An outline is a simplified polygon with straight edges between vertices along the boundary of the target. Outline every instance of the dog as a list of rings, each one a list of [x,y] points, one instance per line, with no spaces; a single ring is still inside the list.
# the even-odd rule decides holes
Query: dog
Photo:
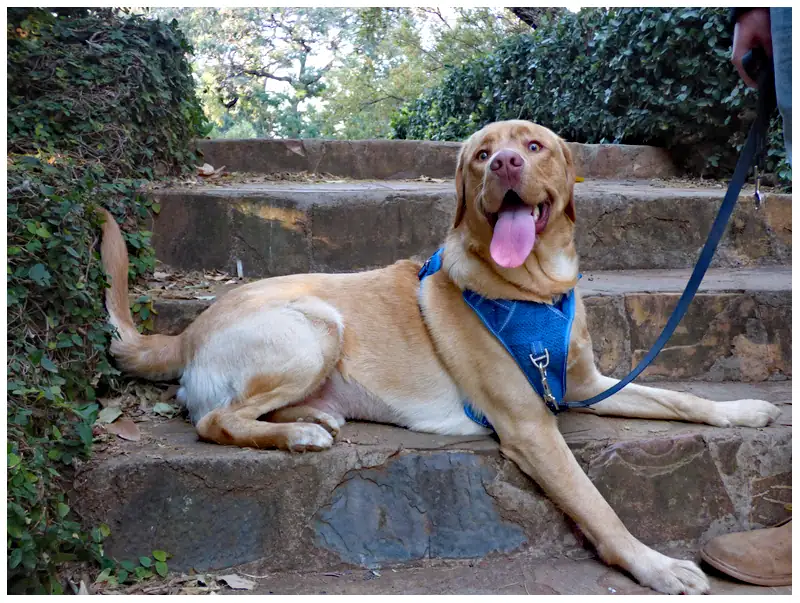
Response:
[[[580,400],[595,396],[617,382],[596,369],[585,310],[578,291],[578,256],[573,239],[576,210],[573,194],[576,172],[569,146],[544,126],[519,120],[490,124],[468,138],[459,152],[455,177],[457,206],[454,221],[439,255],[440,267],[421,278],[421,264],[404,259],[382,269],[350,274],[303,274],[264,279],[233,290],[204,312],[180,336],[142,335],[135,329],[128,303],[126,248],[115,220],[106,212],[101,247],[102,264],[112,283],[105,296],[110,321],[118,330],[109,350],[122,370],[131,375],[153,380],[180,379],[179,400],[185,405],[201,439],[218,444],[303,452],[330,448],[345,420],[365,420],[391,424],[418,431],[452,435],[497,434],[502,452],[540,485],[550,498],[579,525],[604,561],[625,570],[643,585],[665,593],[706,593],[710,585],[694,562],[667,557],[634,538],[582,470],[557,428],[556,419],[517,362],[466,302],[465,291],[489,300],[507,300],[555,307],[569,297],[574,309],[565,362],[565,400]],[[779,417],[778,408],[763,400],[715,402],[688,394],[632,384],[605,400],[581,411],[601,415],[689,421],[719,426],[763,427]],[[484,421],[467,415],[471,407]]]

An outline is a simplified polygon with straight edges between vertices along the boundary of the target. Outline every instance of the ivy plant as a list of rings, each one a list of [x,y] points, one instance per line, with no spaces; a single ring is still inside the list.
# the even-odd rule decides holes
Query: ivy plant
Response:
[[[185,53],[191,50],[176,26],[113,9],[9,8],[7,32],[8,99],[7,282],[7,421],[7,550],[8,590],[12,593],[62,593],[65,585],[58,573],[69,563],[92,563],[97,570],[117,564],[105,555],[102,542],[109,534],[108,526],[83,526],[67,495],[72,473],[91,454],[99,394],[113,395],[116,372],[106,352],[114,329],[107,324],[103,303],[106,281],[98,255],[99,222],[96,207],[106,206],[124,226],[131,257],[131,279],[153,269],[154,258],[148,233],[138,223],[159,209],[141,193],[143,183],[160,175],[181,174],[196,162],[192,140],[208,132]],[[139,315],[143,317],[148,302],[141,301]]]

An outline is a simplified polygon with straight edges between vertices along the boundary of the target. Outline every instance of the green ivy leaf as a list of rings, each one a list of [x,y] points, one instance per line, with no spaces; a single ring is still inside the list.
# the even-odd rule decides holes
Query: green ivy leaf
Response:
[[[22,550],[18,548],[12,549],[9,556],[8,565],[9,569],[14,569],[19,566],[22,560]]]
[[[167,558],[167,553],[163,551],[159,550],[157,550],[152,552],[152,557],[158,561],[165,562]]]
[[[44,286],[48,284],[50,280],[51,276],[49,272],[43,264],[37,263],[30,269],[28,275],[30,279],[40,286]]]
[[[162,577],[166,577],[168,572],[167,564],[162,561],[157,561],[155,564],[155,569],[158,574]]]
[[[19,539],[23,537],[23,532],[22,528],[15,524],[9,522],[7,525],[7,533],[13,538]]]
[[[40,365],[46,370],[53,373],[58,373],[58,367],[54,364],[52,360],[45,356],[43,356],[40,361]]]
[[[17,455],[13,453],[8,453],[7,458],[7,462],[8,468],[13,468],[17,466],[21,462],[21,458]]]

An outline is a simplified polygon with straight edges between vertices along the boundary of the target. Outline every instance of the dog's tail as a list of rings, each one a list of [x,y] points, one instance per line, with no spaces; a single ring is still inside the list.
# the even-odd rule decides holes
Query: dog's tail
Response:
[[[110,350],[122,370],[127,373],[151,380],[169,380],[179,377],[185,365],[182,336],[143,335],[138,332],[134,324],[128,297],[128,256],[126,246],[118,225],[112,215],[104,209],[99,209],[105,220],[102,229],[101,257],[103,267],[111,282],[106,292],[106,307],[109,314],[109,321],[116,327],[119,336],[112,339]]]

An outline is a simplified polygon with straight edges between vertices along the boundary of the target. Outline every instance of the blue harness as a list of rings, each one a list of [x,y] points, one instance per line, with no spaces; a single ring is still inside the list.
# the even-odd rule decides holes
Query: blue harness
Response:
[[[571,329],[575,314],[575,294],[571,289],[556,305],[520,300],[488,299],[471,290],[465,290],[462,295],[465,301],[514,359],[534,389],[554,414],[569,408],[563,401],[566,389],[567,361]],[[439,250],[425,262],[418,275],[421,281],[438,271],[442,265],[442,249]],[[481,412],[465,400],[464,411],[469,418],[485,427],[492,428],[491,424]]]

